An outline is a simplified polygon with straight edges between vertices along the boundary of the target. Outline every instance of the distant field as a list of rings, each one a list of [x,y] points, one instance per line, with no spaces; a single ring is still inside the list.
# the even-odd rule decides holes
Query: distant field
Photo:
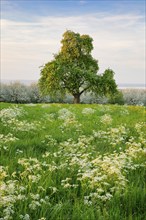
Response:
[[[0,162],[0,220],[62,220],[144,220],[146,215],[145,203],[146,199],[146,141],[145,137],[146,125],[145,121],[146,117],[144,106],[95,105],[97,104],[88,105],[54,104],[26,104],[18,105],[1,103]]]

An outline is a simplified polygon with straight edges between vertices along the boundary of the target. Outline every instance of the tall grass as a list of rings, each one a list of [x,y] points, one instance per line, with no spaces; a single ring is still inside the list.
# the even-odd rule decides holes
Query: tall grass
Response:
[[[27,220],[97,220],[144,220],[146,215],[145,208],[146,195],[145,192],[146,188],[145,181],[146,174],[145,170],[146,164],[145,160],[146,156],[145,121],[145,109],[141,106],[94,105],[45,104],[21,104],[17,105],[5,103],[1,103],[1,118],[0,177],[0,212],[1,220],[12,219],[16,220],[20,219]]]

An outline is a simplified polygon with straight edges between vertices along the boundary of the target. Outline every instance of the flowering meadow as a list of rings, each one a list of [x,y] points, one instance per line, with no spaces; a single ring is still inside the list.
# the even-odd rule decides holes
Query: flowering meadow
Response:
[[[144,106],[129,106],[86,104],[79,105],[63,104],[16,104],[1,103],[0,163],[0,220],[103,220],[144,220],[146,215],[145,203],[146,199],[146,126],[145,120],[146,116]]]

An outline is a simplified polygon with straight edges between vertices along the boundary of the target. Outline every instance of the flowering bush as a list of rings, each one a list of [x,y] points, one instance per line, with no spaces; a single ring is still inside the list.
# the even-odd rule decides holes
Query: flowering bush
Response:
[[[123,90],[122,90],[124,101],[125,104],[132,105],[146,105],[146,89],[125,89]]]

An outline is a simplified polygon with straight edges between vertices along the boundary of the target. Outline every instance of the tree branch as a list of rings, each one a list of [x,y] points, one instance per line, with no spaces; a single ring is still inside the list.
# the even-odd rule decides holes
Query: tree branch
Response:
[[[90,86],[89,86],[85,88],[79,93],[80,95],[84,92],[90,88]]]

